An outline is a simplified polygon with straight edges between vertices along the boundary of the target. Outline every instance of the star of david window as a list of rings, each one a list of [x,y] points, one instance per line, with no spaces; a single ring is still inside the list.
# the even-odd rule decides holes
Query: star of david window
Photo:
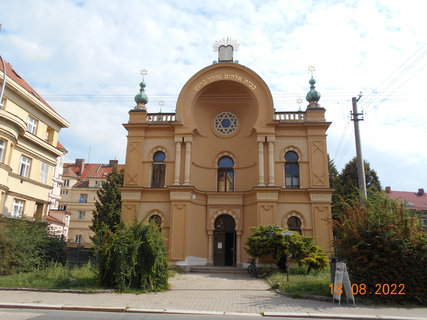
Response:
[[[237,118],[233,113],[229,112],[223,112],[219,114],[215,118],[214,122],[214,126],[217,132],[221,134],[227,135],[232,133],[235,132],[238,126],[238,122]]]

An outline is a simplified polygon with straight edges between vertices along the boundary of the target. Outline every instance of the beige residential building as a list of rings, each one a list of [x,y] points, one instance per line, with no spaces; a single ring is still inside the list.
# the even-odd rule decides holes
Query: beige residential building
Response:
[[[63,184],[61,191],[61,199],[59,205],[59,210],[65,211],[70,214],[70,222],[68,236],[68,246],[73,247],[80,246],[90,248],[93,244],[91,240],[93,233],[90,229],[92,222],[92,211],[95,210],[95,203],[97,199],[97,192],[101,187],[103,183],[111,172],[114,166],[117,166],[119,171],[123,166],[119,165],[117,160],[110,160],[108,164],[85,163],[84,159],[76,159],[75,163],[64,163]]]
[[[325,109],[318,104],[321,95],[315,90],[314,79],[309,80],[311,86],[307,95],[308,104],[305,111],[285,112],[276,112],[270,89],[261,77],[251,69],[233,61],[233,45],[219,45],[219,61],[199,71],[189,79],[180,92],[176,107],[176,113],[147,113],[147,99],[142,81],[140,93],[135,97],[136,107],[129,112],[129,122],[124,125],[128,132],[124,185],[122,189],[122,220],[127,223],[152,219],[160,225],[168,250],[169,258],[174,264],[187,265],[239,266],[246,263],[249,257],[244,248],[251,226],[274,224],[314,238],[316,243],[332,254],[332,231],[326,220],[331,217],[331,196],[333,191],[329,186],[326,131],[330,124],[325,118]]]
[[[4,96],[0,110],[0,214],[9,217],[18,218],[22,216],[29,219],[46,219],[52,189],[54,169],[58,158],[64,153],[58,146],[58,135],[61,129],[69,127],[69,122],[56,112],[13,68],[10,64],[6,63],[6,84],[4,92]],[[3,83],[4,77],[3,71],[0,67],[0,79]]]

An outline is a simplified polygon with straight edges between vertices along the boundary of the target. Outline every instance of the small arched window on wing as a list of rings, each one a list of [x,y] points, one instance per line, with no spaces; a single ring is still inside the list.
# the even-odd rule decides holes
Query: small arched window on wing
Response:
[[[154,188],[163,188],[165,185],[165,177],[166,165],[164,162],[166,158],[166,157],[165,153],[161,151],[156,151],[153,156],[152,173],[152,178],[151,187]]]
[[[288,188],[292,189],[296,189],[300,188],[299,166],[298,159],[298,155],[296,152],[292,151],[288,151],[285,155],[285,187]]]

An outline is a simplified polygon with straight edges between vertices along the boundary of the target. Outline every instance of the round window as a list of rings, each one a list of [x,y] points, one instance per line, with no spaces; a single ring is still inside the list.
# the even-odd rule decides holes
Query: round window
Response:
[[[216,131],[221,134],[227,135],[232,133],[235,132],[238,126],[238,122],[237,118],[233,113],[229,112],[223,112],[219,114],[215,118],[214,122],[214,126]]]

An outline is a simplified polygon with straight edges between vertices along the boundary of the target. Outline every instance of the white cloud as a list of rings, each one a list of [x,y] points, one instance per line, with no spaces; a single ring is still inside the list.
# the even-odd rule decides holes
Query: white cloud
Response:
[[[410,71],[401,74],[394,86],[376,95],[375,103],[367,104],[371,92],[397,68],[424,44],[427,34],[424,17],[427,5],[423,0],[288,1],[165,1],[111,0],[107,2],[99,0],[85,1],[22,1],[0,1],[2,56],[13,64],[16,70],[44,96],[64,95],[62,101],[54,100],[50,103],[73,124],[61,133],[61,140],[69,150],[69,160],[86,156],[91,145],[91,161],[105,162],[116,156],[123,163],[126,132],[120,124],[127,121],[127,111],[134,106],[133,97],[139,91],[140,69],[148,69],[146,92],[150,99],[149,110],[158,111],[158,100],[166,100],[162,111],[173,111],[176,98],[187,80],[195,73],[218,58],[210,46],[214,41],[229,36],[239,40],[241,47],[234,57],[260,75],[272,90],[277,110],[297,110],[296,98],[304,98],[309,88],[307,65],[316,65],[316,86],[322,95],[321,103],[327,110],[327,119],[333,121],[328,133],[329,153],[340,158],[340,167],[353,157],[354,151],[351,121],[346,126],[352,97],[363,91],[364,95],[359,104],[369,113],[361,124],[365,157],[394,189],[420,187],[427,179],[424,167],[427,156],[420,143],[427,138],[425,125],[427,118],[423,82],[427,68],[414,77],[414,72],[426,64],[426,57],[421,58]],[[92,95],[96,101],[71,102],[76,95]],[[399,89],[385,101],[381,99],[397,87]],[[102,103],[109,96],[120,102]],[[397,164],[403,168],[398,172],[391,168]]]

